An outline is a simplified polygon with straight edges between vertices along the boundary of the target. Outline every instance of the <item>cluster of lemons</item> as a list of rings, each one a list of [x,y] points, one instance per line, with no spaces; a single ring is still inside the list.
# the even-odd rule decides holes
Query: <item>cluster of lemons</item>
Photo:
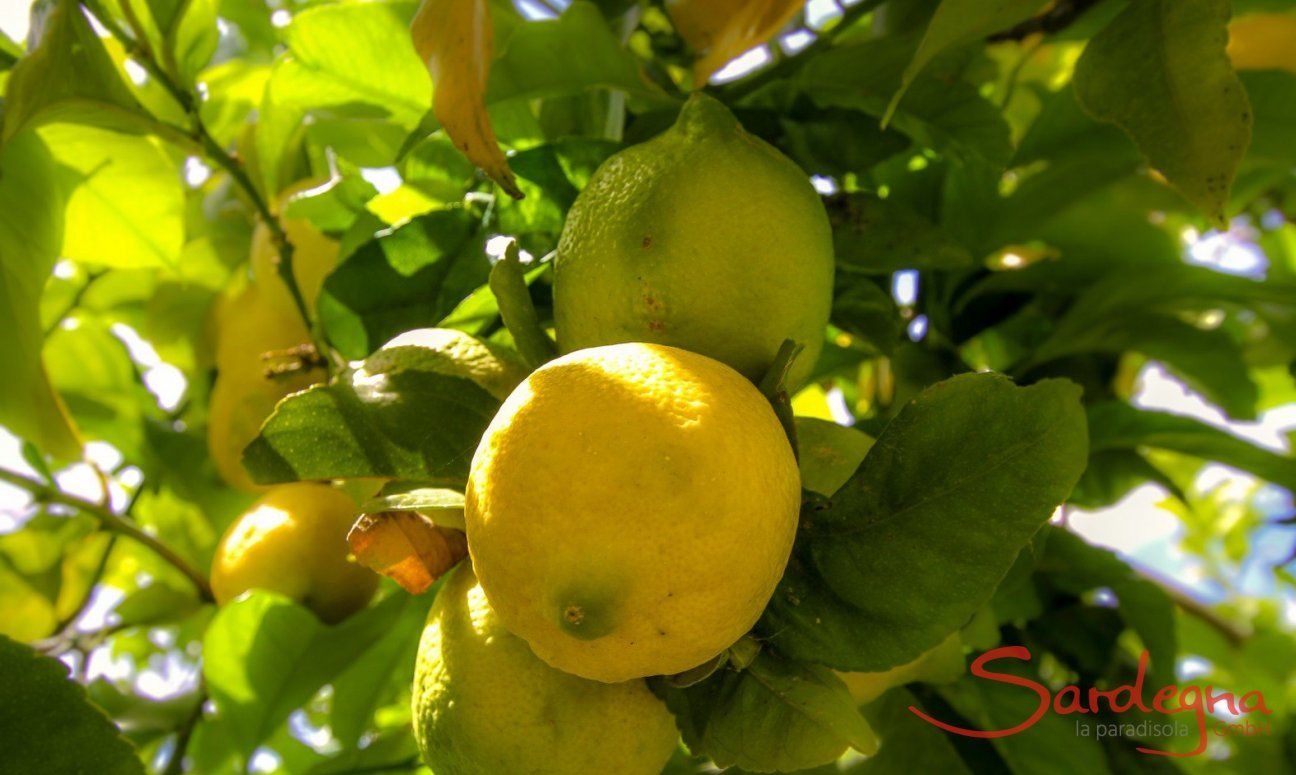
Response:
[[[422,636],[413,692],[414,732],[427,763],[438,773],[559,772],[659,772],[678,745],[673,718],[642,679],[688,671],[718,656],[753,627],[783,573],[796,532],[802,485],[796,455],[772,406],[757,386],[787,338],[805,347],[785,378],[789,389],[807,381],[823,339],[833,292],[831,231],[820,199],[799,167],[746,131],[723,104],[695,95],[671,129],[604,162],[571,208],[559,243],[554,274],[555,330],[562,355],[524,377],[504,380],[502,405],[476,450],[464,499],[469,557],[441,585]],[[349,497],[324,485],[303,483],[274,488],[225,533],[213,568],[213,592],[223,602],[254,586],[274,589],[304,602],[327,620],[336,620],[367,604],[375,578],[337,552],[317,550],[325,539],[340,545],[355,509]],[[213,396],[212,455],[232,460],[231,482],[247,482],[236,456],[269,411],[265,404],[219,415]],[[228,365],[224,332],[217,349],[220,374],[214,392],[237,379],[251,399],[269,405],[299,384],[250,376]],[[266,270],[255,267],[247,305],[269,294]],[[267,324],[258,320],[234,335],[261,349]],[[287,347],[305,340],[304,332],[275,321]],[[488,376],[506,371],[478,363]]]

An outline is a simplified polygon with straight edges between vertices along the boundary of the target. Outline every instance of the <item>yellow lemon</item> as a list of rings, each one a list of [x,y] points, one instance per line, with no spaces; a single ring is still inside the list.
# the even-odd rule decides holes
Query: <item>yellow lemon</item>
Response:
[[[250,491],[258,490],[241,463],[242,451],[257,435],[263,422],[282,398],[323,380],[325,376],[323,369],[312,369],[290,375],[268,376],[263,353],[289,350],[310,340],[306,328],[294,308],[267,294],[253,284],[221,306],[217,326],[216,349],[217,376],[211,391],[208,416],[208,447],[214,463],[221,476],[233,486]]]
[[[472,462],[465,512],[469,547],[482,587],[504,623],[549,664],[580,676],[611,682],[688,670],[726,649],[754,624],[783,572],[796,528],[800,496],[796,461],[772,408],[750,382],[724,364],[694,353],[661,345],[634,343],[587,349],[556,359],[531,374],[507,399],[485,433]]]
[[[492,610],[466,561],[453,571],[436,597],[419,644],[412,699],[415,736],[426,764],[439,775],[495,775],[505,773],[565,774],[604,773],[658,775],[675,749],[677,736],[671,715],[641,680],[610,684],[580,678],[552,668],[535,657],[525,642],[510,633]]]
[[[346,536],[355,518],[356,504],[346,494],[319,483],[294,483],[274,487],[229,526],[217,548],[211,572],[211,589],[218,604],[223,604],[252,588],[265,589],[286,595],[310,608],[326,622],[336,622],[365,607],[378,585],[378,576],[350,560]]]
[[[792,390],[806,380],[820,351],[831,304],[834,258],[829,222],[823,205],[804,172],[767,143],[745,132],[730,112],[718,101],[696,93],[686,104],[674,126],[652,140],[624,150],[603,163],[569,211],[557,251],[554,282],[555,326],[562,351],[634,341],[669,344],[719,359],[756,381],[763,375],[785,338],[805,345],[788,378]]]
[[[1228,53],[1235,70],[1248,70],[1278,69],[1296,73],[1296,15],[1273,13],[1245,15],[1233,20],[1229,25]]]
[[[292,247],[293,275],[309,309],[313,314],[324,279],[337,267],[339,257],[339,243],[321,232],[309,221],[301,218],[279,218]],[[253,232],[250,260],[252,274],[257,284],[280,305],[289,310],[296,310],[288,289],[279,272],[280,255],[269,228],[259,221]],[[276,212],[281,212],[291,197],[322,183],[317,180],[307,180],[293,184],[282,192]]]

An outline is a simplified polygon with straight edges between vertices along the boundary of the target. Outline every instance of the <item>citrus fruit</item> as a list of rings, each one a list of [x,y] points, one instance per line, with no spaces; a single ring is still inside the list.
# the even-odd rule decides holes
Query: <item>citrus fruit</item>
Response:
[[[280,221],[292,247],[293,275],[309,309],[313,314],[324,280],[337,267],[339,256],[339,243],[321,232],[307,219],[280,217]],[[289,310],[297,309],[279,272],[280,256],[270,230],[264,222],[258,222],[253,233],[250,256],[251,271],[255,282],[280,305]],[[275,213],[282,212],[291,198],[323,183],[318,180],[304,180],[289,186],[281,194]]]
[[[776,585],[788,559],[799,511],[799,479],[793,452],[770,405],[749,381],[728,367],[704,356],[663,345],[632,343],[582,350],[554,360],[531,374],[505,401],[480,442],[472,463],[464,508],[469,550],[484,591],[504,623],[549,664],[576,675],[611,682],[687,670],[722,652],[753,625]]]
[[[1273,13],[1244,15],[1231,21],[1229,25],[1228,53],[1235,70],[1262,70],[1266,69],[1283,70],[1296,73],[1296,15]]]
[[[719,359],[755,381],[763,375],[785,338],[805,345],[787,380],[790,390],[805,382],[820,351],[831,302],[834,256],[828,218],[806,175],[792,162],[763,141],[745,132],[728,109],[714,99],[696,93],[685,105],[675,125],[657,137],[616,154],[601,165],[569,211],[558,246],[554,282],[555,327],[560,348],[566,352],[594,346],[633,341],[668,344]]]
[[[958,680],[965,671],[963,644],[959,632],[955,631],[939,644],[910,662],[885,671],[838,673],[857,703],[864,704],[871,702],[891,688],[913,682],[948,683]]]
[[[860,431],[821,419],[802,417],[796,417],[795,422],[799,456],[798,460],[803,488],[830,497],[855,473],[873,442],[872,438]]]
[[[258,490],[240,461],[243,450],[258,434],[261,426],[279,400],[324,379],[324,370],[316,368],[292,374],[271,376],[266,373],[265,353],[288,350],[309,341],[309,334],[294,308],[252,284],[221,306],[217,326],[215,359],[217,370],[210,397],[208,419],[208,447],[217,470],[228,483],[240,489],[251,491]]]
[[[449,575],[433,603],[418,649],[412,701],[415,736],[426,764],[439,775],[495,775],[499,773],[619,773],[651,775],[659,774],[676,747],[677,736],[671,714],[641,680],[610,684],[580,678],[555,669],[538,660],[524,641],[511,634],[491,609],[468,563],[463,562]]]
[[[212,565],[211,589],[218,604],[223,604],[252,588],[276,591],[305,605],[326,622],[336,622],[365,607],[377,587],[378,576],[349,560],[346,536],[355,518],[356,505],[348,495],[318,483],[293,483],[273,487],[230,525],[219,543]]]

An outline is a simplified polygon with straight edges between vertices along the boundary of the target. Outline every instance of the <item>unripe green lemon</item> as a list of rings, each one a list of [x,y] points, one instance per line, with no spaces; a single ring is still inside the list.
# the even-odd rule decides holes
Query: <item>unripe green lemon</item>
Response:
[[[336,622],[365,607],[378,586],[378,575],[350,560],[347,534],[355,519],[356,505],[349,496],[324,484],[301,482],[275,486],[230,525],[219,544],[212,564],[211,587],[217,603],[222,604],[253,588],[277,592],[304,604],[327,622]]]
[[[478,578],[500,619],[550,665],[583,677],[610,682],[689,670],[728,648],[754,625],[783,573],[792,545],[800,504],[799,477],[791,447],[768,401],[746,378],[716,360],[672,347],[636,343],[593,348],[555,359],[531,374],[505,401],[485,433],[473,459],[465,501],[467,540]]]
[[[671,714],[641,680],[610,684],[579,678],[547,666],[532,653],[526,643],[509,632],[492,610],[466,561],[448,576],[429,614],[419,646],[412,697],[414,733],[425,762],[438,775],[495,775],[505,773],[570,774],[603,773],[658,775],[676,748],[677,735]]]
[[[555,324],[559,345],[564,352],[622,342],[662,343],[697,352],[724,362],[755,381],[763,375],[785,338],[805,345],[787,380],[791,389],[805,382],[820,351],[831,304],[834,264],[830,227],[823,205],[804,172],[769,144],[745,132],[728,109],[714,99],[696,93],[685,105],[673,127],[650,141],[628,148],[605,161],[571,207],[558,245],[554,283]]]

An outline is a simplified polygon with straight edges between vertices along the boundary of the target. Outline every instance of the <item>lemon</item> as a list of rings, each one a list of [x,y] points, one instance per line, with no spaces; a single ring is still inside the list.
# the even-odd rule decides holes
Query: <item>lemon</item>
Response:
[[[1230,21],[1228,53],[1235,70],[1252,70],[1275,69],[1296,73],[1296,15],[1274,13],[1245,15]]]
[[[218,604],[225,603],[252,588],[276,591],[309,607],[326,622],[336,622],[366,606],[376,588],[379,577],[350,560],[346,536],[355,518],[356,505],[348,495],[318,483],[294,483],[273,487],[228,527],[217,548],[211,572],[211,589]]]
[[[500,773],[616,773],[654,775],[661,772],[677,745],[672,716],[641,680],[609,684],[583,679],[551,668],[535,657],[525,642],[510,633],[491,609],[468,563],[462,563],[447,578],[432,607],[418,649],[412,701],[415,736],[426,764],[439,775],[496,775]]]
[[[210,395],[208,415],[208,448],[217,470],[229,484],[250,492],[258,489],[241,463],[242,450],[258,435],[261,425],[282,398],[323,380],[325,375],[321,368],[282,376],[267,376],[264,353],[291,349],[310,341],[305,326],[293,307],[252,284],[222,305],[217,323],[216,356],[217,376]]]
[[[792,390],[806,380],[819,354],[830,309],[834,268],[830,226],[822,203],[804,173],[792,162],[763,141],[745,132],[731,113],[718,101],[696,93],[685,105],[675,125],[657,137],[616,154],[601,165],[569,211],[558,246],[554,282],[555,328],[563,352],[594,346],[635,341],[668,344],[716,358],[756,381],[763,375],[783,341],[790,338],[806,346],[788,378]]]
[[[929,683],[950,683],[958,680],[965,671],[962,639],[959,632],[955,631],[939,644],[910,662],[886,671],[838,673],[857,703],[868,704],[891,688],[918,681]]]
[[[576,675],[608,682],[688,670],[726,649],[754,624],[780,577],[789,556],[799,509],[799,478],[793,453],[770,405],[751,383],[724,364],[694,353],[661,345],[634,343],[587,349],[556,359],[533,373],[509,396],[486,431],[472,462],[465,507],[468,544],[482,587],[504,623],[549,664]]]
[[[339,243],[321,232],[309,220],[298,218],[279,218],[292,247],[293,275],[308,307],[313,314],[324,280],[337,266],[339,258]],[[278,304],[289,310],[297,309],[279,272],[280,256],[269,229],[262,221],[254,229],[250,254],[251,271],[256,283]],[[298,181],[281,192],[276,212],[281,212],[291,197],[324,183],[319,180]]]
[[[856,471],[873,443],[873,439],[863,432],[828,421],[814,418],[796,417],[795,422],[799,455],[799,463],[802,485],[806,489],[825,496],[832,496]]]

